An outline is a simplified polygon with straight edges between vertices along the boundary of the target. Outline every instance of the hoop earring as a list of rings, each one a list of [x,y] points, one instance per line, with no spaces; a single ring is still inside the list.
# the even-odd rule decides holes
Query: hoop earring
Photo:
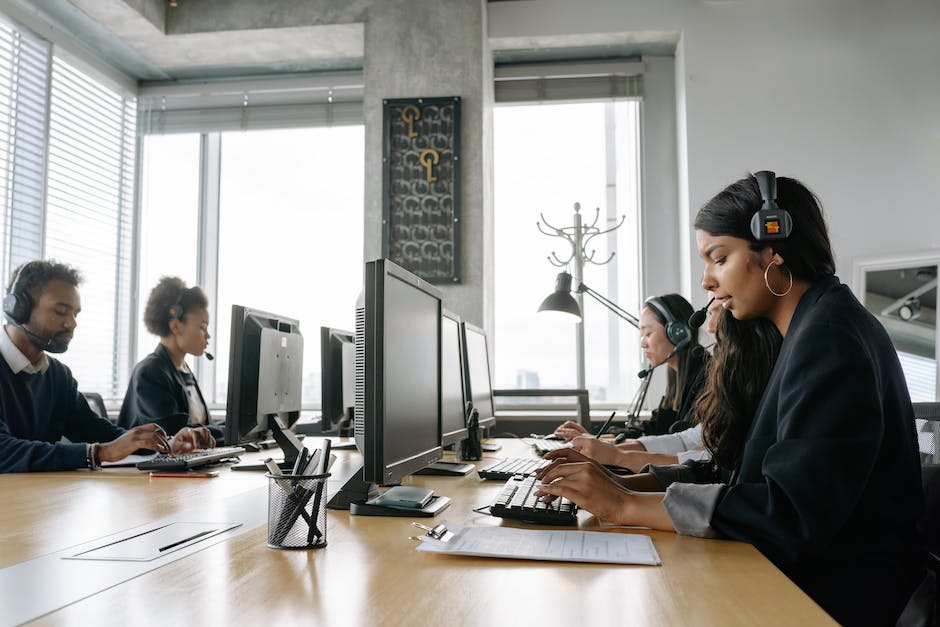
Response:
[[[786,291],[782,293],[778,293],[773,290],[770,285],[768,275],[770,267],[776,265],[770,262],[764,272],[765,285],[772,295],[779,297],[783,297],[789,294],[792,289],[793,285],[793,278],[792,273],[788,268],[784,268],[787,270],[789,278],[789,285]]]

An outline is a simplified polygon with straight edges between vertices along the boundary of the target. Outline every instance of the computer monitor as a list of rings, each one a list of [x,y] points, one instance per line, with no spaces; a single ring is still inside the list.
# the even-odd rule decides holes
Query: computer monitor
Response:
[[[334,495],[329,504],[330,508],[349,509],[355,514],[396,514],[365,505],[365,501],[378,495],[377,484],[397,484],[406,476],[440,459],[442,455],[440,418],[442,295],[438,289],[389,260],[381,259],[365,263],[364,289],[356,313],[356,384],[355,439],[363,459],[363,468]]]
[[[238,305],[232,305],[232,315],[225,431],[225,444],[234,445],[263,440],[270,434],[283,451],[285,458],[278,463],[289,470],[303,446],[289,428],[299,417],[301,406],[303,343],[298,320]],[[248,467],[236,466],[240,470]]]
[[[321,327],[321,415],[321,433],[338,433],[342,437],[353,436],[355,396],[355,344],[354,335],[350,332],[328,327]]]
[[[442,316],[441,377],[441,444],[446,447],[468,437],[466,422],[466,410],[464,386],[464,358],[463,343],[461,339],[460,317],[444,309]]]
[[[487,340],[485,332],[480,328],[464,321],[462,324],[466,358],[465,380],[467,387],[467,396],[471,401],[478,414],[480,428],[491,428],[496,424],[492,392],[491,375],[487,346]]]

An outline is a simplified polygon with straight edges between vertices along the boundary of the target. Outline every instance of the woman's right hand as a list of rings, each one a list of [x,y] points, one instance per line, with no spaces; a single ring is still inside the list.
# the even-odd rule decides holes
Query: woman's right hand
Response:
[[[587,435],[575,437],[572,441],[572,447],[576,450],[595,461],[603,465],[622,466],[620,462],[621,452],[619,448],[611,442]]]
[[[555,430],[554,435],[565,440],[570,440],[578,436],[588,434],[588,431],[580,424],[576,422],[568,420],[561,425]]]
[[[160,426],[154,423],[150,423],[132,428],[111,442],[99,444],[98,451],[99,461],[118,461],[132,454],[139,449],[148,449],[163,453],[171,453],[171,446],[167,434]]]

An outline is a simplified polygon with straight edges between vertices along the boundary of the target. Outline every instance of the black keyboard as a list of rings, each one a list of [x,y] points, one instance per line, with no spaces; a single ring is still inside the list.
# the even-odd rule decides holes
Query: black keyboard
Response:
[[[537,480],[533,477],[515,477],[507,481],[501,492],[490,506],[490,514],[494,516],[525,521],[538,524],[561,525],[577,525],[577,506],[567,499],[557,498],[550,502],[541,501],[535,496]]]
[[[217,462],[221,460],[239,456],[247,450],[242,447],[220,447],[211,449],[199,450],[186,453],[173,455],[169,454],[159,454],[148,460],[137,463],[136,467],[140,470],[160,470],[173,471],[194,468]]]
[[[477,471],[480,478],[485,479],[506,481],[516,475],[527,476],[531,476],[539,469],[550,464],[548,460],[528,458],[503,458],[488,466]]]
[[[572,446],[570,442],[559,440],[552,440],[539,438],[532,441],[533,446],[539,455],[543,455],[548,452]]]

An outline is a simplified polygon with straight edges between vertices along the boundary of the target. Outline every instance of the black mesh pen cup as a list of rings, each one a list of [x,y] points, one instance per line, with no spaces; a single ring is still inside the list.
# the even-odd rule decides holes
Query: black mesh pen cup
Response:
[[[267,545],[272,548],[283,549],[305,549],[325,547],[327,543],[326,528],[327,479],[331,477],[329,473],[309,476],[291,475],[276,476],[268,473],[269,484],[268,497],[268,528]]]

